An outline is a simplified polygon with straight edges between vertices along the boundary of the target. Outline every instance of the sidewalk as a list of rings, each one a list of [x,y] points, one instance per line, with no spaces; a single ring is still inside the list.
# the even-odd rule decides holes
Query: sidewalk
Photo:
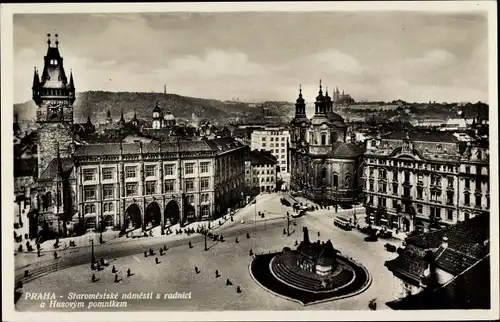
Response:
[[[29,241],[35,250],[28,252],[24,241],[20,244],[24,244],[22,253],[17,252],[18,242],[14,252],[15,256],[15,264],[16,268],[27,266],[42,261],[47,261],[48,257],[44,257],[50,253],[57,252],[61,257],[66,253],[79,252],[81,248],[90,247],[93,239],[94,246],[101,245],[99,242],[99,232],[90,232],[80,236],[59,238],[59,248],[54,248],[55,239],[48,240],[41,244],[41,250],[42,256],[38,258],[34,239]],[[179,224],[168,227],[173,233],[161,235],[161,227],[157,226],[151,229],[153,236],[149,236],[149,231],[147,231],[147,237],[132,237],[133,233],[143,236],[143,231],[139,228],[128,233],[129,237],[127,239],[126,235],[119,237],[119,231],[114,230],[103,232],[103,238],[104,242],[102,245],[116,245],[140,240],[144,241],[154,239],[162,239],[166,241],[180,240],[197,234],[188,234],[183,232],[187,229],[196,229],[201,226],[206,226],[210,221],[210,230],[215,230],[224,226],[231,219],[230,215],[225,215],[220,218],[208,221],[193,222],[181,228]],[[235,223],[238,221],[236,217],[241,210],[251,205],[250,203],[242,208],[234,209],[234,213],[233,217]],[[69,240],[75,241],[75,246],[69,247]],[[176,234],[175,230],[182,230],[182,234]]]

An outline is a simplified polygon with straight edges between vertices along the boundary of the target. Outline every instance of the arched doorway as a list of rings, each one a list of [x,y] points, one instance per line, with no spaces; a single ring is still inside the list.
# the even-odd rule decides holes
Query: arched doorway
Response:
[[[135,229],[140,228],[142,223],[141,216],[141,211],[138,205],[134,204],[132,204],[127,208],[125,218],[125,225],[127,229]]]
[[[204,219],[210,219],[210,210],[209,206],[202,206],[201,211],[201,218]]]
[[[179,207],[176,201],[172,200],[167,203],[167,204],[165,208],[165,221],[169,223],[169,225],[174,225],[178,223],[180,219],[180,212]]]
[[[161,210],[159,206],[156,202],[152,202],[146,207],[144,222],[145,220],[145,226],[148,228],[152,228],[160,225],[161,223]]]
[[[109,227],[113,227],[114,223],[113,217],[111,215],[107,215],[104,219],[104,225],[106,228]]]
[[[195,222],[196,220],[196,214],[194,206],[190,205],[192,204],[188,204],[187,203],[185,212],[186,216],[186,222],[188,223]]]
[[[85,226],[86,231],[93,230],[96,228],[96,222],[95,217],[90,217],[86,219]]]

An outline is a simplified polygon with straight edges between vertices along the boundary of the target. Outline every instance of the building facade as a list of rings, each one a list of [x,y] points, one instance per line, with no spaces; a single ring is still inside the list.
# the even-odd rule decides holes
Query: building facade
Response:
[[[296,104],[295,118],[291,121],[291,143],[289,148],[291,171],[291,189],[302,194],[311,199],[323,204],[330,204],[351,203],[355,202],[361,192],[360,183],[363,151],[363,147],[346,141],[347,128],[342,117],[333,112],[333,103],[327,92],[324,97],[320,83],[319,94],[316,98],[314,116],[309,120],[306,115],[306,106],[301,89]]]
[[[121,229],[148,228],[160,225],[166,226],[216,218],[241,201],[244,188],[244,160],[245,146],[224,138],[204,141],[192,141],[137,143],[83,146],[78,148],[75,154],[75,164],[77,192],[78,216],[73,217],[75,222],[84,221],[86,230],[98,227],[101,221],[105,226],[120,227]]]
[[[216,218],[242,202],[244,187],[244,165],[247,147],[231,138],[203,139],[194,140],[176,136],[169,140],[153,139],[129,143],[101,140],[97,143],[76,142],[73,124],[73,106],[75,89],[72,75],[67,80],[63,66],[63,59],[60,55],[58,40],[53,47],[49,38],[41,79],[35,69],[32,91],[37,106],[38,142],[38,177],[30,190],[31,208],[30,215],[30,237],[42,236],[49,238],[111,227],[122,230],[153,227],[159,225],[186,224],[193,221]],[[175,125],[175,117],[163,117],[161,126]],[[122,113],[118,126],[126,127]]]
[[[252,150],[246,163],[246,174],[245,178],[247,187],[254,195],[262,192],[270,192],[275,191],[277,183],[277,159],[268,151],[262,151]]]
[[[390,133],[367,141],[367,150],[365,155],[364,184],[366,209],[369,220],[376,224],[407,231],[426,231],[466,220],[480,213],[489,212],[489,150],[487,140],[477,140],[473,142],[461,142],[450,132],[429,131],[423,132],[409,131]]]
[[[287,152],[290,139],[290,133],[284,126],[272,126],[268,125],[261,129],[254,130],[251,134],[251,150],[259,150],[270,151],[275,156],[280,167],[280,172],[289,172],[289,157]]]

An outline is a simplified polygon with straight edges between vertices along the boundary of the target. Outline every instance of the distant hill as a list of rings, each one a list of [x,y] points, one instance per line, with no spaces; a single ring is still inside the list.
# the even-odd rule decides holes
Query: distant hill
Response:
[[[182,96],[173,94],[138,92],[117,92],[95,91],[87,91],[76,94],[74,117],[75,122],[85,122],[89,114],[92,121],[104,122],[109,108],[113,119],[118,120],[122,109],[126,120],[130,120],[133,116],[135,109],[138,119],[151,120],[153,108],[157,102],[165,113],[169,110],[177,118],[190,120],[194,114],[201,120],[207,119],[214,123],[227,124],[232,120],[246,116],[261,115],[261,108],[243,102],[227,104],[222,101]],[[18,113],[20,121],[24,123],[34,121],[36,116],[36,105],[32,100],[24,103],[14,105],[14,113]],[[281,107],[270,113],[271,115],[280,112],[286,115],[290,113]]]

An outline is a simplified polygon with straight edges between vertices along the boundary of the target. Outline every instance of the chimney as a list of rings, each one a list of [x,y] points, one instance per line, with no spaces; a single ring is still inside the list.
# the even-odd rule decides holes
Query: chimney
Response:
[[[446,249],[448,246],[448,239],[445,235],[442,240],[441,248],[442,247]]]
[[[306,244],[310,243],[308,232],[308,228],[307,227],[303,227],[303,240],[305,244],[306,242]]]

